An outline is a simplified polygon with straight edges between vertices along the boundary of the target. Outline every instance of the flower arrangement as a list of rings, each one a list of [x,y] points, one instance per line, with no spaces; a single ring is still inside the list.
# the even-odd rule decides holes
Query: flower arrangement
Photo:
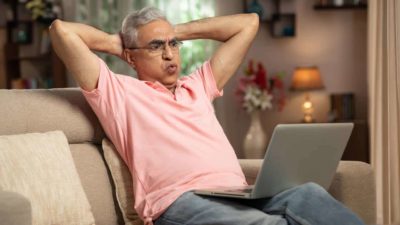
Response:
[[[285,105],[285,101],[284,84],[282,80],[284,73],[279,73],[269,78],[268,78],[266,69],[264,67],[259,61],[257,64],[257,70],[254,69],[254,64],[253,60],[250,60],[247,67],[244,72],[244,76],[240,77],[239,80],[236,92],[242,107],[249,113],[258,110],[273,109],[275,104],[280,112]]]
[[[26,8],[32,12],[32,19],[47,25],[50,25],[52,21],[56,19],[60,16],[61,12],[60,2],[59,1],[51,0],[28,0],[26,4]]]

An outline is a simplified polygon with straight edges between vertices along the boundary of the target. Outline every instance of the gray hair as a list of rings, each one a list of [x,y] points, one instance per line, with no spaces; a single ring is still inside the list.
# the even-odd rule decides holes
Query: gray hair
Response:
[[[142,26],[156,20],[163,20],[167,21],[167,20],[163,12],[158,9],[154,7],[146,7],[139,10],[132,12],[125,17],[122,23],[121,34],[123,42],[125,48],[136,47],[138,33],[137,29]]]

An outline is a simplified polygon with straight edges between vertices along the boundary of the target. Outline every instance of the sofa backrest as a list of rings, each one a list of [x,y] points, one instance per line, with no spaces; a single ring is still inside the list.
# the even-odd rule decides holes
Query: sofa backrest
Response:
[[[63,130],[70,144],[87,142],[91,142],[96,144],[100,144],[104,134],[102,129],[95,115],[89,106],[78,88],[66,88],[64,89],[46,89],[24,90],[0,90],[0,135],[16,134],[32,132],[44,132],[52,130]]]
[[[112,181],[102,154],[101,142],[105,135],[97,118],[84,98],[79,88],[62,88],[60,89],[11,90],[0,90],[0,135],[5,135],[62,130],[65,134],[69,142],[72,155],[84,189],[91,205],[94,216],[96,221],[96,225],[110,225],[117,224],[121,219],[114,194]]]

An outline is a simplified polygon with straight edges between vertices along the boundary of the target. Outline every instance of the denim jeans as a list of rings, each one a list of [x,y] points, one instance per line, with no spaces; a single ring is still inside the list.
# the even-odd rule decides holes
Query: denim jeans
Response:
[[[157,225],[257,225],[261,224],[266,225],[338,225],[360,225],[364,223],[351,211],[332,197],[326,190],[314,183],[307,183],[284,191],[270,198],[250,200],[225,198],[219,197],[201,196],[189,191],[180,196],[153,224]]]

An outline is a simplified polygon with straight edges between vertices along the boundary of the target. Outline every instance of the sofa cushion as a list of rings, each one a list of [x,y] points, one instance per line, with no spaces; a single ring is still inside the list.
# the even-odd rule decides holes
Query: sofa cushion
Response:
[[[70,152],[66,138],[62,131],[53,131],[45,133],[34,133],[4,136],[0,136],[0,188],[6,191],[11,191],[16,192],[24,196],[30,200],[32,208],[32,225],[41,224],[94,224],[94,220],[87,197],[84,192]]]
[[[103,150],[105,159],[110,170],[115,187],[116,191],[117,200],[122,213],[125,225],[138,225],[143,224],[138,215],[134,209],[133,183],[130,171],[125,163],[119,155],[119,154],[110,140],[105,137],[102,142]]]
[[[94,216],[96,225],[114,225],[123,224],[123,218],[119,208],[115,193],[115,189],[111,175],[104,158],[101,144],[97,146],[93,143],[87,142],[88,143],[70,144],[70,150],[84,190],[91,206],[91,209]]]

